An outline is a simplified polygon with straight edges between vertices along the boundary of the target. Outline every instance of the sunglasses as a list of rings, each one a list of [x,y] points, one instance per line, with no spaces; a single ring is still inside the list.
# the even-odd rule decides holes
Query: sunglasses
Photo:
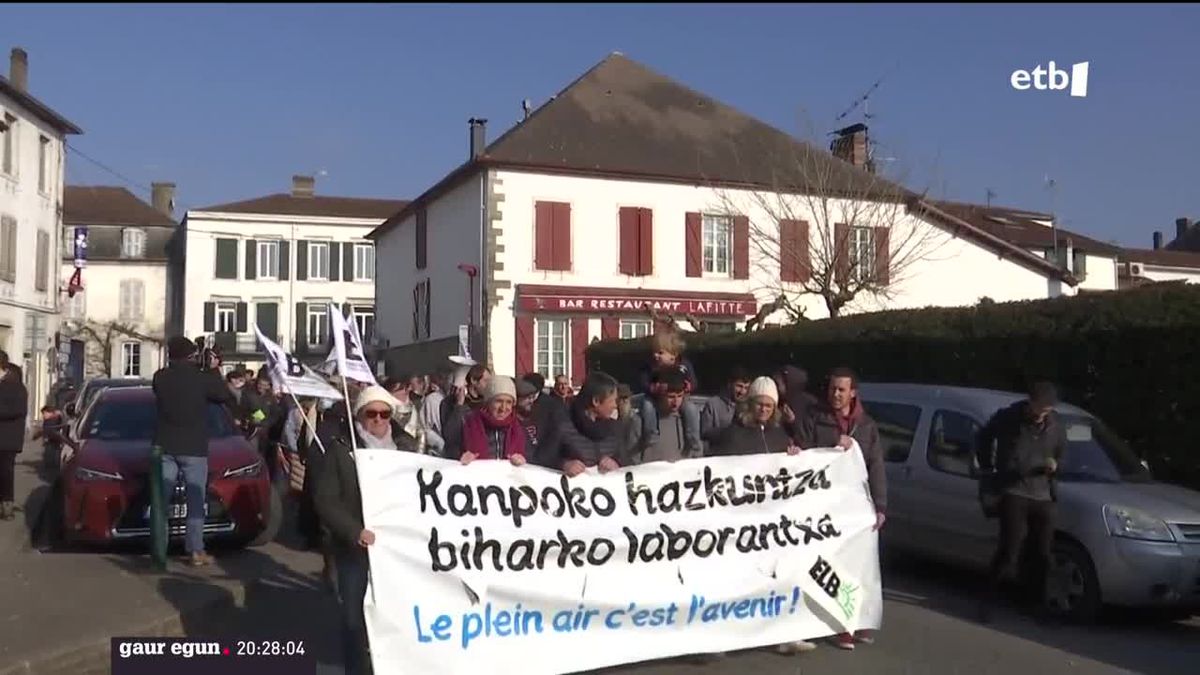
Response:
[[[374,419],[388,419],[392,416],[390,411],[369,410],[364,410],[362,414],[364,418],[369,420]]]

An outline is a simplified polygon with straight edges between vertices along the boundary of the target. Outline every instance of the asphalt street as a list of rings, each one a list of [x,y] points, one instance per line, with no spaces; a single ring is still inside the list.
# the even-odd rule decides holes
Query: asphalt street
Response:
[[[1043,626],[1013,611],[1001,611],[987,627],[973,621],[977,576],[910,560],[896,560],[885,564],[885,625],[875,644],[846,653],[826,643],[806,655],[784,657],[760,649],[736,653],[719,662],[699,665],[676,659],[603,670],[608,674],[664,675],[670,673],[696,673],[700,675],[730,675],[753,672],[777,675],[807,673],[982,675],[989,673],[1032,675],[1036,673],[1194,673],[1200,658],[1200,620],[1169,623],[1130,613],[1110,617],[1096,627]],[[336,609],[331,596],[322,590],[308,562],[301,573],[285,563],[247,592],[243,609],[217,630],[196,631],[196,635],[293,639],[303,636],[317,655],[319,674],[341,673]],[[250,554],[271,556],[272,564],[297,555],[276,545]]]

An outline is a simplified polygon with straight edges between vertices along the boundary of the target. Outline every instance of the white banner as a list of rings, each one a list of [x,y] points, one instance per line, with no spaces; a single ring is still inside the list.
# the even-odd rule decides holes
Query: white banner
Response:
[[[325,399],[342,400],[344,396],[299,360],[264,335],[255,323],[256,338],[263,347],[272,384],[277,390],[297,396],[314,397]]]
[[[371,385],[378,384],[366,359],[362,341],[355,321],[348,321],[334,304],[329,304],[329,318],[333,339],[333,349],[327,362],[335,360],[337,373],[348,379]]]
[[[567,673],[688,654],[737,650],[879,627],[882,608],[875,512],[868,493],[865,465],[857,447],[850,451],[810,450],[798,455],[753,455],[656,463],[600,475],[592,471],[572,479],[544,468],[481,460],[468,465],[409,453],[360,449],[356,454],[366,527],[377,535],[370,550],[371,580],[365,604],[373,662],[377,673]]]

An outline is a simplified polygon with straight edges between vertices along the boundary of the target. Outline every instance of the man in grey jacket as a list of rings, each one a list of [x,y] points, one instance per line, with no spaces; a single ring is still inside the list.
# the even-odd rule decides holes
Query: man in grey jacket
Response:
[[[701,412],[700,419],[701,440],[710,445],[718,439],[723,431],[732,425],[736,414],[737,406],[745,399],[752,379],[744,368],[735,367],[729,377],[726,389],[716,396],[710,397]]]

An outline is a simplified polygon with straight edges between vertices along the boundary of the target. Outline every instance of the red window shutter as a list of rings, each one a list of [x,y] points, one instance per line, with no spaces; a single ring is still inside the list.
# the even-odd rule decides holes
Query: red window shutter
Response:
[[[573,385],[580,386],[585,378],[587,373],[586,360],[586,349],[588,345],[588,317],[573,317],[571,321],[571,376]]]
[[[515,316],[515,355],[516,373],[518,377],[534,371],[534,316],[527,314]]]
[[[688,212],[685,218],[685,249],[686,277],[702,277],[702,235],[701,214],[696,212]]]
[[[835,280],[840,285],[845,285],[849,279],[850,263],[850,228],[844,223],[835,223],[834,244]]]
[[[875,282],[880,285],[888,285],[890,281],[890,227],[876,227],[873,234],[875,251],[874,264]]]
[[[549,202],[536,202],[535,207],[535,269],[542,270],[549,270],[554,269],[553,226],[553,205]]]
[[[779,220],[779,243],[780,251],[779,255],[780,277],[781,282],[799,282],[799,277],[797,250],[798,242],[797,231],[799,224],[798,220]]]
[[[803,283],[810,281],[812,274],[812,265],[810,247],[810,227],[808,221],[797,221],[795,233],[796,239],[796,257],[798,269],[798,281]]]
[[[619,337],[619,318],[615,317],[605,317],[601,319],[601,340],[615,339]]]
[[[638,259],[639,263],[638,274],[646,276],[653,274],[653,210],[646,208],[642,208],[637,210],[639,216]]]
[[[619,270],[621,274],[630,275],[640,274],[639,253],[639,209],[632,207],[620,207],[619,212]]]
[[[733,275],[735,279],[749,279],[749,221],[747,216],[734,216],[733,221]]]
[[[572,262],[571,221],[571,209],[570,204],[562,203],[553,203],[553,257],[554,261],[552,269],[562,271],[570,271]]]

